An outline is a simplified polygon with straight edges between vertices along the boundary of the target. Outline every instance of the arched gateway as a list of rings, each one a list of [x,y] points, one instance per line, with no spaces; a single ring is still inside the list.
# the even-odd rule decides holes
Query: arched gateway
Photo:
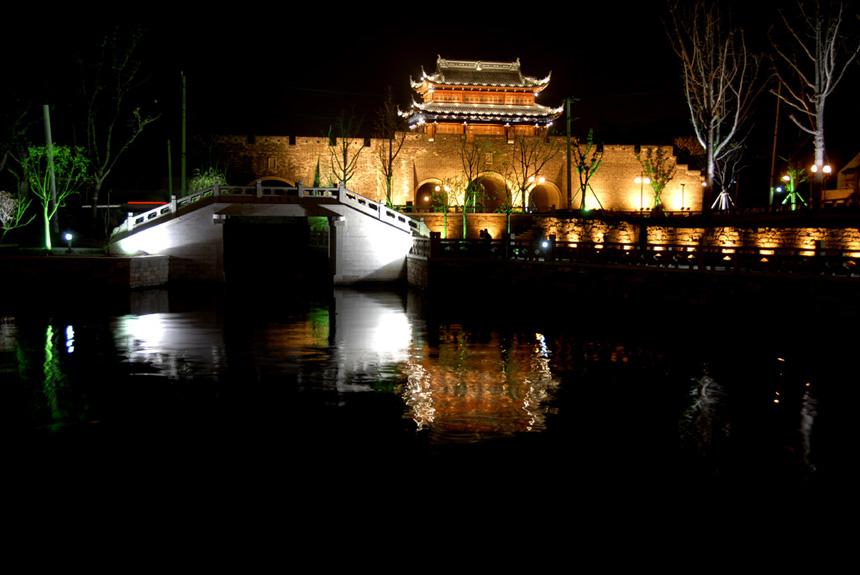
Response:
[[[567,166],[566,137],[549,134],[550,125],[563,113],[563,107],[553,108],[538,104],[536,98],[549,84],[551,73],[542,78],[523,75],[520,62],[491,62],[437,58],[433,74],[424,73],[410,84],[420,97],[403,116],[407,118],[412,131],[395,133],[394,139],[403,145],[393,165],[390,182],[380,175],[380,153],[388,141],[374,137],[355,141],[355,172],[346,186],[369,198],[409,211],[427,212],[444,207],[463,206],[453,195],[445,192],[444,185],[465,179],[464,172],[492,174],[483,178],[482,210],[486,212],[511,211],[548,212],[575,207],[567,204],[580,193],[576,168]],[[333,182],[337,180],[327,169],[338,149],[337,138],[290,136],[216,136],[217,153],[230,160],[238,181],[274,180],[297,185],[319,181]],[[638,146],[604,144],[600,169],[588,183],[588,207],[639,214],[650,192],[635,181],[643,169],[637,158]],[[679,164],[674,177],[661,193],[664,210],[694,212],[702,209],[701,172]],[[514,149],[524,141],[545,143],[559,151],[537,170],[516,165],[524,160]],[[476,146],[480,143],[486,157],[479,170],[464,170],[462,154],[464,141]],[[524,202],[517,186],[505,181],[518,179],[511,172],[528,173],[538,181],[528,191]]]

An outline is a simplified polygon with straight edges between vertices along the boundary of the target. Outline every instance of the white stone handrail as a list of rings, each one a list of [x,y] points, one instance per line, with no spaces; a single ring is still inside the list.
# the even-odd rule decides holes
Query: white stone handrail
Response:
[[[193,193],[178,199],[174,196],[169,203],[145,212],[135,214],[129,213],[127,219],[119,226],[114,229],[111,236],[130,233],[138,227],[174,217],[182,212],[193,210],[213,202],[224,202],[322,204],[338,203],[352,208],[368,216],[414,235],[429,236],[429,230],[423,222],[418,222],[375,201],[347,189],[342,182],[338,187],[305,187],[301,181],[296,187],[264,187],[259,180],[255,186],[223,186],[216,184],[210,188]]]

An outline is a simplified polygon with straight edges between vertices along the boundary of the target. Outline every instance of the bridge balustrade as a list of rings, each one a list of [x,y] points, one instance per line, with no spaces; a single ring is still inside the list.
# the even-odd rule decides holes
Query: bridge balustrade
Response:
[[[230,203],[282,203],[291,204],[304,203],[343,204],[381,221],[417,236],[429,236],[429,230],[423,222],[418,222],[361,195],[346,189],[342,182],[337,188],[325,187],[304,187],[301,181],[296,187],[264,187],[259,180],[255,186],[222,186],[217,184],[210,188],[189,194],[180,198],[173,197],[170,203],[136,215],[130,214],[124,223],[113,230],[112,236],[122,233],[131,233],[136,227],[177,215],[184,210],[194,209],[205,200]]]

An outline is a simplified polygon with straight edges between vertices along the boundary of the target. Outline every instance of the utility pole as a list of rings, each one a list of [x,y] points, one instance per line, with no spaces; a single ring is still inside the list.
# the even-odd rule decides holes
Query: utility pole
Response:
[[[768,207],[772,208],[773,204],[775,187],[775,166],[777,154],[777,137],[779,121],[779,114],[781,95],[781,84],[778,84],[776,104],[776,114],[773,139],[772,161],[770,175],[770,186]]]
[[[48,153],[48,166],[50,177],[51,198],[50,202],[51,210],[55,214],[51,221],[51,231],[55,233],[59,233],[59,214],[56,208],[57,201],[55,171],[53,157],[52,134],[50,119],[49,105],[45,104],[43,107],[43,112],[45,128],[46,142]]]
[[[172,158],[170,138],[167,141],[167,153],[168,185],[168,201],[172,200],[173,193],[172,170]]]
[[[566,113],[566,132],[567,146],[566,150],[567,154],[567,180],[566,205],[567,209],[571,209],[572,195],[571,197],[572,185],[572,178],[571,169],[572,165],[571,158],[571,125],[572,121],[571,112],[572,98],[568,97],[565,101]]]
[[[180,189],[180,197],[184,197],[186,194],[186,78],[183,72],[181,72],[182,82],[182,115],[181,138],[181,176]]]

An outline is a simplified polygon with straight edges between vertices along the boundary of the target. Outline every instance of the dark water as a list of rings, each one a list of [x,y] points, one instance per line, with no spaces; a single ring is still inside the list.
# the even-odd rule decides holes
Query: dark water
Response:
[[[382,512],[394,515],[393,532],[436,520],[436,527],[459,537],[462,520],[479,524],[483,534],[501,522],[519,526],[581,525],[586,516],[595,530],[628,528],[635,517],[639,537],[666,523],[693,533],[720,520],[755,534],[762,520],[790,517],[780,528],[805,540],[856,502],[856,316],[834,312],[801,314],[798,310],[701,306],[682,309],[628,307],[574,297],[541,302],[524,293],[493,300],[467,291],[431,297],[404,291],[333,289],[310,294],[286,289],[180,289],[140,292],[118,305],[9,305],[0,315],[0,370],[9,467],[33,499],[50,502],[52,520],[67,524],[97,502],[136,516],[170,500],[172,512],[192,506],[214,522],[226,513],[301,516],[316,528],[351,517],[351,527]]]

